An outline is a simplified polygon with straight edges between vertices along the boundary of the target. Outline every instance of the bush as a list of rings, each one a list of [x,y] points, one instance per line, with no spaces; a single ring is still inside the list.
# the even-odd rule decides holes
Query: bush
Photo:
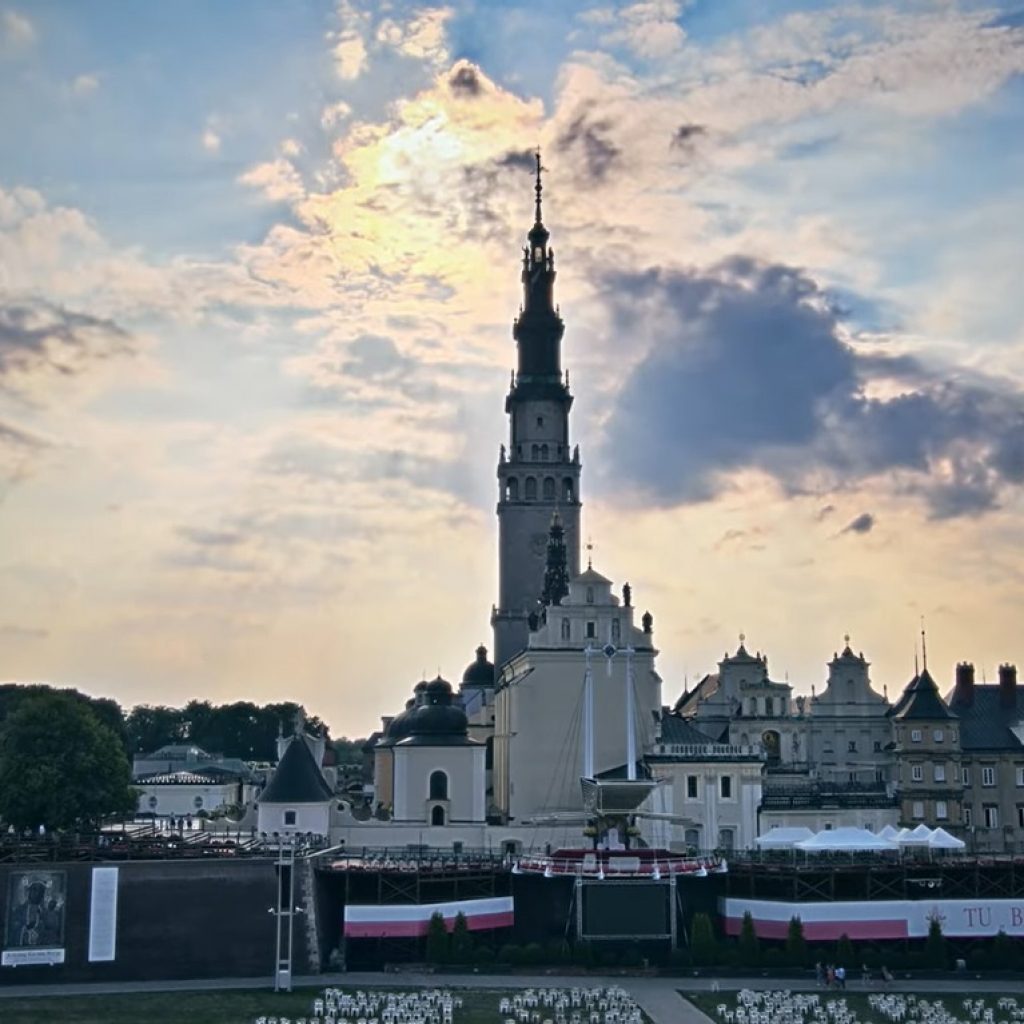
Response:
[[[543,947],[538,943],[530,943],[523,948],[520,962],[525,965],[542,965],[545,961],[545,955]]]
[[[425,956],[428,963],[435,964],[442,964],[448,962],[450,954],[450,940],[443,917],[440,912],[435,912],[430,918],[426,940]]]
[[[493,963],[495,959],[495,954],[494,950],[488,947],[480,947],[475,950],[473,958],[475,963],[483,965]]]
[[[739,938],[737,953],[738,966],[755,967],[760,963],[760,948],[751,911],[746,911],[743,916]]]
[[[763,965],[767,968],[781,968],[787,966],[787,957],[784,949],[773,947],[765,951],[763,957]]]
[[[474,940],[468,928],[468,924],[465,915],[461,912],[456,915],[451,935],[450,946],[451,959],[453,963],[464,964],[472,963],[473,957]]]
[[[845,967],[849,970],[856,964],[856,954],[852,943],[848,935],[844,933],[841,936],[836,945],[836,963]]]
[[[807,959],[807,947],[804,935],[802,922],[799,916],[793,916],[790,921],[785,946],[787,960],[791,966],[802,967],[806,965]]]
[[[945,938],[942,932],[941,922],[937,916],[933,916],[929,922],[929,928],[924,951],[924,962],[928,967],[940,969],[947,967],[948,963],[948,957]]]
[[[500,948],[497,957],[498,963],[511,964],[516,964],[520,962],[521,956],[521,950],[519,946],[514,944],[506,944]]]
[[[706,913],[698,913],[692,918],[690,944],[693,962],[696,966],[711,966],[718,962],[718,945],[710,918]]]

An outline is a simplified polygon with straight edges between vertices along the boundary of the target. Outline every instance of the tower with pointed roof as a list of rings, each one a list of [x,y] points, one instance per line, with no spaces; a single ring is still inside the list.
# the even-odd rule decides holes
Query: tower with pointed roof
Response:
[[[543,593],[550,524],[554,513],[559,512],[570,578],[579,573],[580,460],[577,447],[570,446],[569,413],[573,401],[561,363],[561,343],[565,327],[554,299],[554,255],[542,217],[542,169],[539,151],[536,156],[535,217],[522,258],[523,303],[512,328],[518,356],[505,406],[509,419],[509,444],[503,447],[498,463],[499,585],[498,602],[491,615],[494,634],[494,664],[498,668],[527,646],[529,617]]]

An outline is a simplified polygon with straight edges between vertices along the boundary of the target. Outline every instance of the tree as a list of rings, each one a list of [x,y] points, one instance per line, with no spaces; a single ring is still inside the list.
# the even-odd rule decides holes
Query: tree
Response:
[[[63,829],[95,825],[106,816],[131,814],[136,808],[136,793],[130,786],[131,776],[127,756],[118,738],[85,703],[64,693],[52,692],[30,696],[6,719],[0,732],[0,819],[17,828]]]
[[[927,966],[935,968],[945,968],[948,961],[945,938],[942,931],[941,920],[936,914],[929,918],[929,926],[925,949],[925,959]]]
[[[181,743],[185,736],[184,718],[180,709],[163,706],[138,705],[131,709],[126,721],[129,751],[133,753],[151,753],[164,746]]]
[[[807,958],[807,949],[802,922],[799,916],[793,916],[790,921],[785,945],[787,958],[791,966],[805,966]]]
[[[760,949],[752,915],[750,911],[746,911],[743,915],[738,946],[740,966],[751,967],[757,966],[760,960]]]
[[[855,964],[856,960],[856,956],[852,942],[847,934],[843,933],[837,943],[836,950],[836,963],[842,965],[849,966]]]
[[[451,938],[451,958],[454,963],[465,964],[472,962],[473,952],[473,937],[468,927],[467,919],[463,913],[459,912],[455,918]]]
[[[694,964],[698,966],[709,966],[715,964],[718,958],[718,946],[710,917],[705,913],[698,913],[693,916],[691,927],[691,952]]]
[[[450,943],[447,928],[441,912],[435,912],[431,917],[428,924],[425,955],[428,963],[437,964],[445,963],[449,960]]]

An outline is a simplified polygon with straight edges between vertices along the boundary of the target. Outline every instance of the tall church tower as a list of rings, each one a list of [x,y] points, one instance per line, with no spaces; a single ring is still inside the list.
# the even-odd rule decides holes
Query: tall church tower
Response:
[[[497,511],[499,527],[499,603],[492,613],[496,670],[528,644],[530,612],[536,609],[543,591],[549,527],[557,510],[563,526],[570,579],[579,573],[580,463],[578,449],[569,447],[568,415],[572,404],[567,375],[562,376],[560,347],[565,328],[554,302],[554,252],[548,247],[549,233],[543,224],[541,206],[542,189],[540,152],[536,153],[535,222],[529,232],[522,265],[523,302],[513,330],[519,360],[505,404],[510,426],[508,452],[503,444],[497,469],[499,492]]]

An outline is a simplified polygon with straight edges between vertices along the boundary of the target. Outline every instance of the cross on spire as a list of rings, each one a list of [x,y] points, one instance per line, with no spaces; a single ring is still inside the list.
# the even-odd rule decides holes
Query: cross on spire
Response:
[[[542,171],[545,169],[542,167],[540,146],[538,146],[535,152],[536,168],[535,193],[536,197],[535,204],[535,224],[542,224]]]

